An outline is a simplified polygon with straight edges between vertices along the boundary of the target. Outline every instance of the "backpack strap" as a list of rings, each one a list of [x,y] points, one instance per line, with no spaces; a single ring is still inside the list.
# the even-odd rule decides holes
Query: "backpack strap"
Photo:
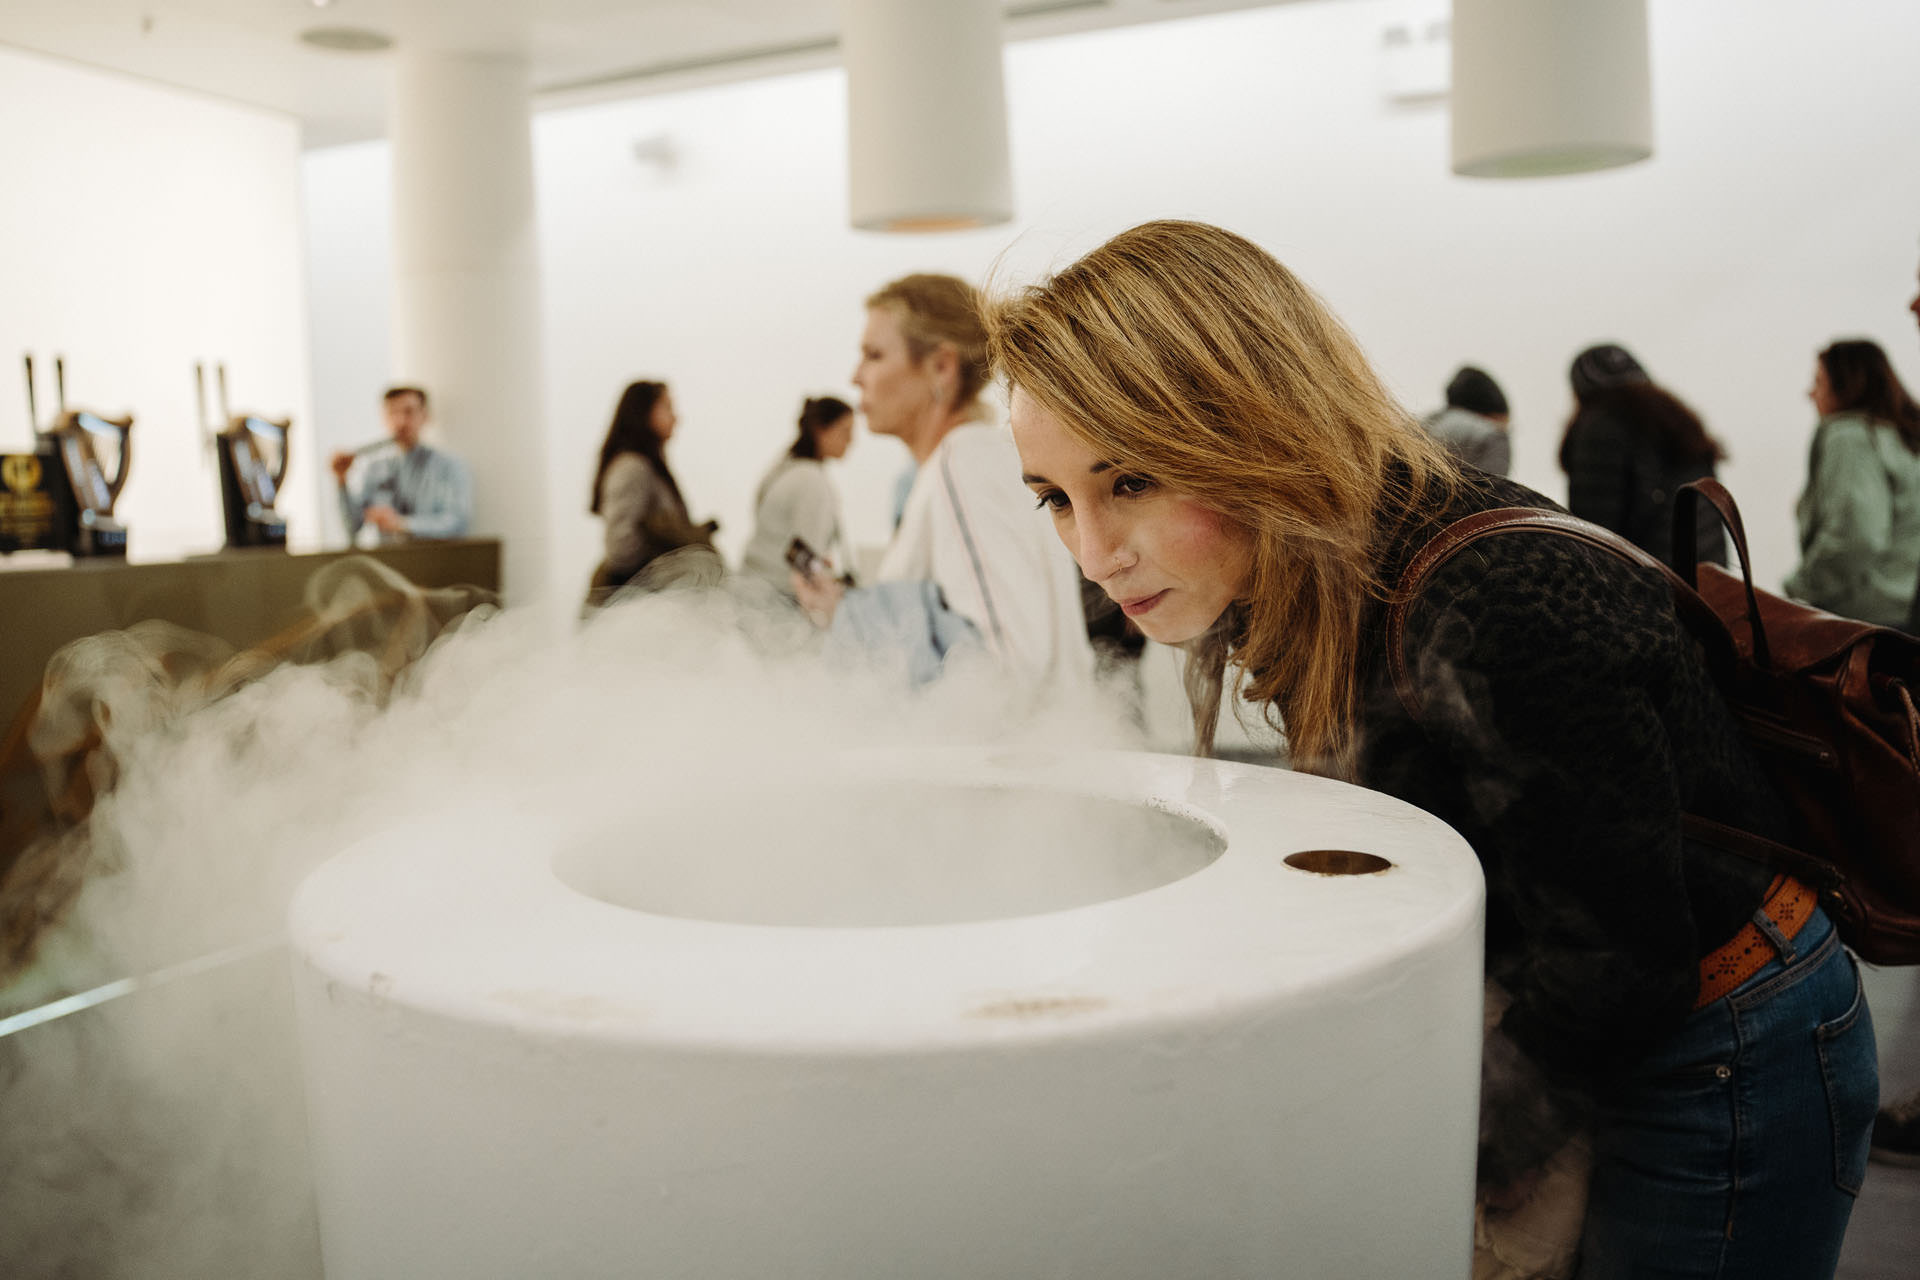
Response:
[[[1753,662],[1761,670],[1770,670],[1772,663],[1752,576],[1751,563],[1743,522],[1731,494],[1719,480],[1710,476],[1681,485],[1674,505],[1672,534],[1674,561],[1679,568],[1675,576],[1677,581],[1696,594],[1698,585],[1696,504],[1703,501],[1711,505],[1728,532],[1740,564],[1748,610],[1746,617],[1750,633]]]
[[[1566,513],[1543,508],[1511,507],[1486,510],[1466,517],[1441,529],[1411,559],[1388,603],[1386,644],[1389,668],[1400,702],[1417,721],[1421,703],[1406,660],[1405,629],[1410,608],[1432,574],[1469,544],[1496,533],[1520,530],[1548,533],[1587,543],[1640,566],[1663,573],[1673,590],[1676,605],[1695,636],[1711,637],[1720,626],[1709,605],[1678,574],[1647,552],[1600,526]]]
[[[1478,512],[1446,526],[1414,555],[1388,602],[1386,641],[1389,667],[1397,695],[1408,715],[1418,723],[1423,705],[1406,659],[1405,630],[1410,607],[1434,572],[1469,544],[1493,534],[1521,530],[1566,537],[1603,549],[1631,563],[1660,571],[1669,582],[1676,610],[1689,632],[1707,647],[1710,662],[1732,663],[1732,638],[1718,616],[1688,580],[1649,553],[1604,528],[1563,512],[1542,508],[1511,507]],[[1682,812],[1682,833],[1701,843],[1778,869],[1783,868],[1826,896],[1841,880],[1829,864],[1776,841],[1690,813]],[[1744,557],[1744,535],[1735,522],[1731,526]],[[1703,485],[1701,496],[1719,506],[1716,496]],[[1715,481],[1711,488],[1726,493]]]

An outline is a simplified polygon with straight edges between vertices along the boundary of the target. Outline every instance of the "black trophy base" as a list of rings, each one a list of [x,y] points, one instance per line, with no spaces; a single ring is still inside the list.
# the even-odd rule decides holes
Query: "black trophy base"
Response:
[[[125,557],[127,553],[128,530],[114,522],[96,519],[91,522],[83,522],[77,531],[73,542],[72,553],[75,557]]]
[[[238,537],[229,539],[229,546],[251,548],[269,548],[285,550],[287,539],[287,527],[284,521],[270,514],[251,514],[237,531]]]

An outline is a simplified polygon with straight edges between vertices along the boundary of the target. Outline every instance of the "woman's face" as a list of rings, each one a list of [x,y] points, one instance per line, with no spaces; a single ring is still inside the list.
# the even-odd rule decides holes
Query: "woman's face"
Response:
[[[677,425],[677,419],[670,393],[663,391],[652,408],[649,423],[652,430],[662,443],[667,442],[672,436]]]
[[[854,415],[849,413],[842,416],[831,424],[818,430],[815,437],[819,455],[823,459],[840,459],[848,452],[853,437]]]
[[[1016,387],[1011,404],[1011,424],[1026,482],[1050,513],[1057,533],[1089,579],[1101,586],[1148,637],[1164,644],[1179,644],[1202,635],[1249,587],[1253,557],[1253,536],[1230,519],[1158,481],[1119,470],[1095,454],[1052,415]]]
[[[1839,410],[1839,405],[1823,361],[1816,359],[1812,385],[1809,392],[1809,396],[1818,414],[1823,418]]]
[[[859,409],[867,416],[869,430],[880,435],[908,436],[918,422],[927,417],[934,404],[933,380],[923,361],[914,361],[896,315],[887,307],[868,308],[866,325],[862,335],[859,361],[850,381],[861,392]]]

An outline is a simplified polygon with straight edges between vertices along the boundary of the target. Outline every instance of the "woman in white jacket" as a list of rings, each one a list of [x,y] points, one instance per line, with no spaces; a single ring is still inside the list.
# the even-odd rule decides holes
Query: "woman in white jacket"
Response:
[[[1030,687],[1090,681],[1094,664],[1080,602],[1079,575],[1022,483],[1018,455],[1006,430],[988,423],[980,398],[991,377],[977,292],[952,275],[915,274],[893,282],[869,297],[859,363],[852,378],[871,432],[900,438],[920,465],[899,526],[871,586],[850,591],[823,576],[793,578],[800,604],[846,648],[904,653],[910,678],[919,684],[937,675],[950,651],[982,647],[1009,673]]]
[[[798,436],[761,481],[755,496],[755,529],[742,558],[742,573],[764,581],[787,596],[794,595],[785,552],[794,540],[800,540],[838,571],[847,568],[842,532],[840,499],[824,463],[844,457],[852,443],[854,408],[837,398],[825,396],[806,399],[798,421]]]

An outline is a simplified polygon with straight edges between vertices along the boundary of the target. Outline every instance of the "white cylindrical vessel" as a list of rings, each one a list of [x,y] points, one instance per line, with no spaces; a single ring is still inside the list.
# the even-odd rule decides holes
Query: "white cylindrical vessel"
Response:
[[[618,829],[504,811],[399,829],[338,856],[305,882],[292,909],[296,979],[327,1275],[365,1277],[1072,1277],[1465,1276],[1469,1270],[1481,1008],[1482,879],[1469,847],[1440,821],[1381,795],[1303,775],[1171,756],[955,752],[840,757],[805,777],[711,794],[664,779]]]

